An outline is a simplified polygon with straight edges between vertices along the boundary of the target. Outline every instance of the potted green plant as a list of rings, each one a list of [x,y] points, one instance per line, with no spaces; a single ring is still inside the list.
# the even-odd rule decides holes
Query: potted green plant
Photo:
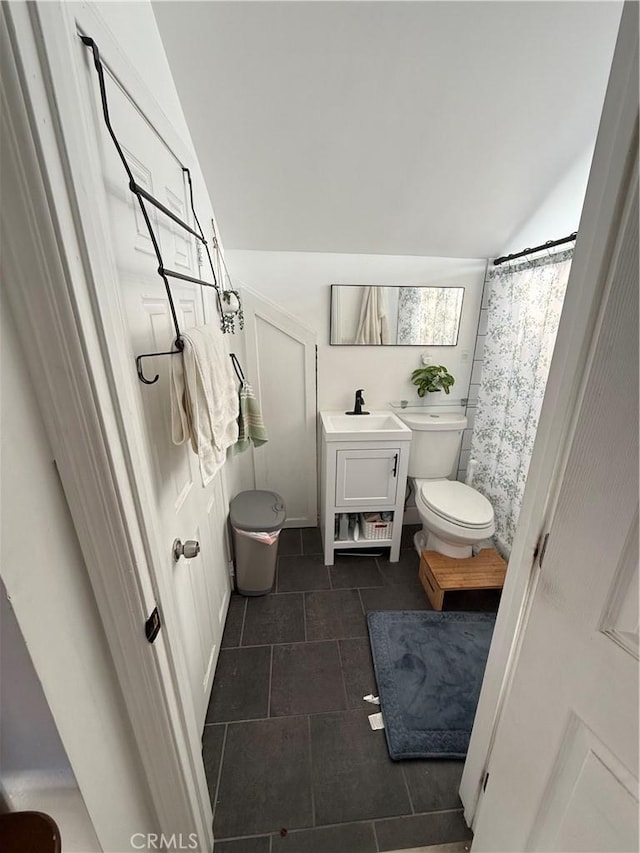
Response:
[[[454,377],[447,371],[446,367],[439,365],[427,365],[413,371],[411,375],[411,383],[417,386],[417,392],[419,397],[423,397],[428,393],[443,391],[448,395],[451,387],[455,381]]]

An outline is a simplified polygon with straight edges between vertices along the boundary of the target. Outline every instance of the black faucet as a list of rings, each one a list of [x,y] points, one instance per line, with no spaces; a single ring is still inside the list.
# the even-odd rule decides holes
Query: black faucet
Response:
[[[369,415],[370,413],[362,410],[362,406],[365,402],[363,395],[363,389],[358,389],[355,394],[354,410],[346,412],[345,414],[350,415]]]

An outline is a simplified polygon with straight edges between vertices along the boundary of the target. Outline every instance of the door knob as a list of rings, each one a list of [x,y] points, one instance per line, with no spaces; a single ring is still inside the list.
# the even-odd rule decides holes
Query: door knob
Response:
[[[187,540],[183,543],[180,539],[175,539],[173,545],[173,552],[174,560],[177,561],[183,556],[188,559],[196,557],[200,551],[200,543],[196,540]]]

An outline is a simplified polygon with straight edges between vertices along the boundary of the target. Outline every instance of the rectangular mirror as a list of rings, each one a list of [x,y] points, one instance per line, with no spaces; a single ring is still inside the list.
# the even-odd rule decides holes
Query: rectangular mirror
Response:
[[[464,292],[464,287],[331,285],[331,315],[330,344],[335,345],[452,346],[457,344]]]

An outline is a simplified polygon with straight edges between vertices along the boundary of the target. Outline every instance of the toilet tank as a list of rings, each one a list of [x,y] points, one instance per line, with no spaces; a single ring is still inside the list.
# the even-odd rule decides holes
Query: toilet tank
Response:
[[[450,476],[456,463],[461,444],[463,431],[468,423],[465,415],[454,413],[411,413],[399,412],[398,416],[412,431],[412,436],[408,474],[411,477],[426,479],[446,478]]]

